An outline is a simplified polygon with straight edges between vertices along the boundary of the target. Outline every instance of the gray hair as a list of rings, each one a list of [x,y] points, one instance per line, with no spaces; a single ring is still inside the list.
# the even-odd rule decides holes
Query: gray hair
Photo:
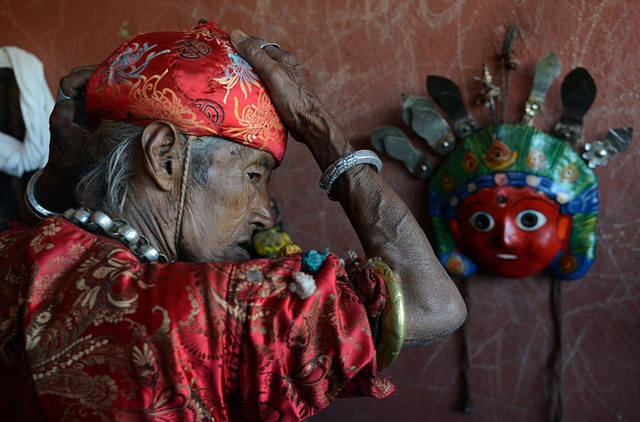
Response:
[[[104,121],[89,139],[91,160],[76,186],[76,194],[79,201],[82,206],[96,210],[100,210],[112,216],[121,215],[132,186],[132,177],[137,147],[145,127],[128,123],[111,121]],[[191,142],[191,174],[196,183],[203,186],[209,180],[211,168],[213,161],[213,155],[224,139],[216,137],[202,137],[180,134],[180,139],[183,153],[186,149],[187,142]]]

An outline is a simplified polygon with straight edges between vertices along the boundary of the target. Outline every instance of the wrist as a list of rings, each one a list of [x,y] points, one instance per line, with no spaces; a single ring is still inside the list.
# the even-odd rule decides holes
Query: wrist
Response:
[[[306,129],[300,131],[298,136],[294,135],[295,138],[305,144],[310,151],[319,167],[322,172],[326,171],[328,167],[341,157],[353,151],[353,149],[346,136],[334,117],[329,112],[319,111],[301,125]]]
[[[35,181],[33,193],[37,202],[43,207],[53,212],[58,213],[62,212],[71,207],[75,204],[72,186],[74,185],[74,176],[68,174],[58,170],[53,169],[49,166],[45,166],[42,170],[39,179]]]
[[[31,215],[33,217],[37,220],[43,219],[50,215],[59,215],[58,213],[54,212],[42,205],[36,196],[40,186],[41,177],[43,173],[43,169],[40,169],[33,174],[27,185],[24,195],[25,206]]]
[[[335,198],[332,194],[332,189],[337,180],[346,172],[354,168],[364,165],[370,165],[378,173],[380,173],[382,168],[382,163],[378,156],[373,151],[367,150],[360,150],[347,153],[331,164],[323,174],[320,180],[320,187],[328,191],[328,198],[335,201]]]

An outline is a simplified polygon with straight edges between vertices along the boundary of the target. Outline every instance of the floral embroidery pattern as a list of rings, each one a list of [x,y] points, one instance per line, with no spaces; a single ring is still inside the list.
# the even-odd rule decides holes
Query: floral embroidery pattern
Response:
[[[136,82],[129,92],[129,106],[130,112],[138,116],[142,116],[146,117],[150,120],[163,119],[173,122],[182,132],[188,133],[195,128],[210,132],[211,135],[216,134],[216,130],[212,128],[208,121],[200,120],[193,109],[183,103],[174,90],[168,89],[158,89],[157,86],[167,73],[167,69],[161,74],[152,76],[148,78],[144,76],[140,76],[140,81]]]
[[[245,144],[256,143],[258,149],[265,149],[271,144],[280,142],[280,135],[282,128],[282,123],[275,109],[271,104],[267,93],[262,89],[258,98],[258,106],[252,105],[246,105],[243,109],[239,110],[239,103],[235,101],[234,111],[236,119],[241,122],[241,127],[229,129],[226,133],[234,137],[240,137],[245,139]]]
[[[214,79],[227,90],[223,100],[226,105],[229,94],[238,85],[245,98],[246,100],[251,90],[252,85],[260,89],[264,90],[258,82],[258,76],[245,60],[236,53],[232,51],[230,47],[226,45],[227,54],[231,61],[225,68],[223,77]]]
[[[175,418],[194,420],[258,420],[266,415],[277,420],[301,419],[315,414],[338,395],[384,397],[394,390],[389,381],[374,375],[374,343],[366,309],[373,313],[383,305],[380,277],[372,270],[356,266],[347,268],[331,253],[313,275],[318,287],[306,301],[289,292],[293,272],[301,272],[301,253],[245,263],[195,264],[140,264],[122,244],[87,233],[63,220],[50,217],[32,231],[24,229],[0,233],[0,371],[15,375],[16,382],[29,382],[19,376],[18,362],[29,362],[35,391],[20,400],[38,400],[51,420],[141,420]],[[19,257],[26,255],[30,255],[29,271]],[[0,411],[13,405],[0,399]],[[359,295],[350,283],[363,286]],[[30,383],[19,387],[28,392]]]
[[[155,45],[150,46],[146,42],[142,47],[137,43],[132,43],[121,52],[104,71],[104,76],[106,79],[108,86],[117,91],[119,84],[130,84],[130,79],[140,78],[150,62],[158,55],[167,53],[171,50],[166,49],[155,52],[149,51],[157,46]],[[145,62],[139,63],[143,57]]]

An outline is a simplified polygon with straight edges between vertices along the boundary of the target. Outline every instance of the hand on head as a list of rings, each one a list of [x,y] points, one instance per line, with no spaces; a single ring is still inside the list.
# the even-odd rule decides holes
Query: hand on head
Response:
[[[303,75],[302,68],[291,53],[276,46],[271,45],[261,38],[249,36],[237,29],[231,32],[231,40],[240,55],[253,67],[268,90],[271,99],[286,127],[294,138],[308,147],[323,171],[339,158],[353,150],[337,120],[321,101],[313,88],[308,84]]]
[[[86,143],[86,139],[91,133],[90,125],[87,119],[85,110],[84,89],[89,78],[97,66],[85,66],[74,68],[71,73],[60,80],[59,89],[69,100],[61,100],[57,102],[50,118],[51,141],[50,148],[50,161],[57,166],[60,171],[69,174],[73,173],[77,170],[77,166],[82,164],[83,153],[81,155],[82,148]]]
[[[307,143],[311,141],[309,127],[313,123],[314,115],[321,111],[326,114],[330,114],[321,102],[316,93],[307,83],[302,73],[302,66],[298,64],[291,53],[267,42],[261,38],[249,36],[240,30],[236,29],[231,32],[231,39],[234,46],[242,57],[254,68],[267,88],[271,98],[285,125],[293,137],[300,142]],[[266,43],[268,44],[261,48]]]
[[[41,179],[38,197],[45,208],[56,211],[62,211],[72,205],[73,191],[73,183],[87,156],[83,151],[91,131],[85,112],[84,89],[89,78],[97,66],[75,67],[69,74],[60,80],[59,91],[66,97],[71,99],[62,99],[57,102],[50,117],[50,127],[51,139],[49,149],[49,160],[44,170],[44,175]]]

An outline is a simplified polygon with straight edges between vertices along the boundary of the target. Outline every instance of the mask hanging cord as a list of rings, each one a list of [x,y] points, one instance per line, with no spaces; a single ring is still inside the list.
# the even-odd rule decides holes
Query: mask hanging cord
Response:
[[[554,343],[555,342],[553,358],[553,374],[554,374],[552,395],[555,394],[555,414],[553,420],[555,422],[561,422],[563,418],[562,383],[562,350],[563,327],[562,310],[562,280],[557,277],[554,277],[551,284],[551,302],[555,333]]]
[[[463,324],[462,328],[463,338],[463,384],[463,411],[467,414],[472,414],[473,410],[472,401],[471,378],[472,372],[470,350],[469,346],[470,344],[470,308],[469,285],[467,278],[462,278],[460,283],[462,296],[467,308],[467,318]]]

